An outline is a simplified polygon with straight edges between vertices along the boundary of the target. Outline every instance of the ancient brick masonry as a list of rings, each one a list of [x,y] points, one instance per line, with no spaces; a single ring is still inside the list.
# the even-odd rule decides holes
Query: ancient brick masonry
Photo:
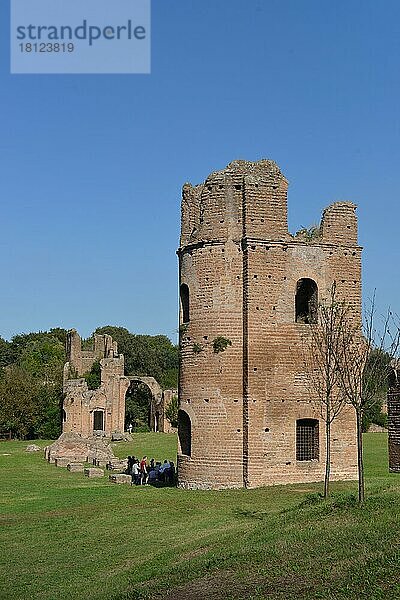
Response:
[[[145,376],[124,376],[124,356],[118,353],[117,343],[108,335],[94,334],[94,350],[82,350],[82,341],[76,330],[70,330],[67,337],[67,361],[64,367],[64,375],[63,388],[64,393],[63,410],[63,433],[76,433],[84,437],[95,435],[110,436],[124,431],[125,411],[125,398],[130,387],[139,383],[146,385],[151,394],[149,426],[153,431],[170,432],[171,426],[164,413],[175,394],[174,390],[163,390],[153,377]],[[89,372],[96,361],[100,362],[101,378],[101,384],[99,388],[94,390],[89,390],[84,375]]]
[[[354,203],[338,201],[324,210],[318,237],[311,241],[305,236],[291,236],[287,224],[287,181],[274,161],[262,160],[258,162],[235,161],[222,171],[211,174],[203,184],[195,186],[187,184],[183,187],[181,232],[179,255],[181,306],[180,342],[181,346],[178,477],[180,486],[198,488],[251,487],[269,484],[315,481],[323,479],[325,450],[324,423],[307,387],[301,340],[308,337],[317,304],[327,298],[333,282],[337,283],[337,294],[351,305],[355,318],[361,319],[361,250],[357,242],[357,221]],[[346,408],[332,426],[332,479],[355,479],[357,474],[354,415]]]
[[[393,373],[391,378],[387,401],[388,413],[388,426],[389,472],[400,472],[400,365],[397,361],[393,366]]]
[[[76,330],[72,330],[68,333],[67,344],[67,361],[64,370],[63,433],[75,432],[85,437],[89,437],[96,431],[109,436],[114,432],[123,432],[125,415],[125,395],[130,383],[130,379],[124,376],[124,356],[118,354],[117,345],[109,335],[94,335],[94,350],[82,350],[81,339]],[[95,361],[99,361],[101,366],[101,386],[95,390],[89,390],[83,375],[90,370]]]

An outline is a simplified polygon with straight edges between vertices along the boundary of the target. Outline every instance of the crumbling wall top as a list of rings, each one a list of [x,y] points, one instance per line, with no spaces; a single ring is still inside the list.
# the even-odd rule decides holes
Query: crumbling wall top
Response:
[[[356,205],[348,201],[339,201],[333,203],[324,210],[321,222],[321,233],[323,242],[354,245],[358,244],[358,228],[356,212]]]
[[[181,248],[189,244],[213,241],[239,240],[244,236],[266,238],[265,237],[282,239],[288,237],[287,222],[287,181],[275,162],[267,158],[255,162],[243,160],[233,161],[222,170],[211,173],[202,184],[194,186],[187,184],[183,185],[182,201]]]
[[[228,164],[226,168],[220,171],[213,172],[207,179],[207,181],[216,177],[227,174],[253,176],[258,178],[261,177],[278,177],[287,181],[276,162],[269,159],[262,159],[258,161],[250,161],[239,159],[240,160],[235,160]]]
[[[180,249],[193,245],[211,242],[239,241],[244,238],[278,241],[292,241],[325,244],[349,245],[356,246],[358,242],[358,230],[355,204],[347,201],[334,202],[324,210],[318,234],[313,240],[303,240],[301,236],[294,237],[289,234],[287,220],[287,192],[288,182],[275,161],[267,159],[257,161],[235,160],[221,170],[212,172],[203,183],[195,186],[187,183],[183,186],[182,197],[182,212]]]
[[[79,378],[90,370],[94,363],[103,359],[113,359],[122,358],[123,365],[123,357],[119,357],[117,344],[110,335],[104,334],[95,334],[93,350],[82,350],[82,341],[80,336],[76,330],[73,329],[68,332],[67,337],[66,346],[67,362],[68,368],[74,371]]]

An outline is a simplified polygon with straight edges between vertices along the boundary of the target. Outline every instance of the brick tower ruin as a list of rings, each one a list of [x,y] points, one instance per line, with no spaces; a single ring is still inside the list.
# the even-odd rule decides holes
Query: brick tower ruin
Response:
[[[180,247],[178,251],[180,274],[180,343],[181,347],[178,474],[180,486],[194,488],[251,487],[272,484],[323,480],[325,452],[324,421],[307,387],[302,350],[302,338],[309,336],[310,324],[316,322],[318,302],[327,297],[334,281],[337,286],[337,295],[348,302],[356,319],[361,316],[361,249],[358,245],[355,205],[349,202],[337,202],[325,209],[317,237],[310,240],[304,235],[292,236],[287,230],[287,181],[274,161],[262,160],[258,162],[235,161],[221,171],[212,173],[201,186],[186,184],[183,188]],[[357,475],[354,412],[346,408],[332,424],[332,479],[355,479]]]

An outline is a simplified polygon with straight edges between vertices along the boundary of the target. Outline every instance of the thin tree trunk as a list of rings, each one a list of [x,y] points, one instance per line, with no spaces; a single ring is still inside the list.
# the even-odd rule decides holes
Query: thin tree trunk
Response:
[[[331,462],[331,425],[330,420],[331,419],[327,418],[326,425],[326,458],[325,469],[324,492],[324,498],[327,498],[329,494],[330,472]]]
[[[360,409],[356,409],[357,423],[357,445],[358,467],[358,499],[359,503],[363,503],[365,494],[364,477],[363,454],[362,429],[362,415]]]

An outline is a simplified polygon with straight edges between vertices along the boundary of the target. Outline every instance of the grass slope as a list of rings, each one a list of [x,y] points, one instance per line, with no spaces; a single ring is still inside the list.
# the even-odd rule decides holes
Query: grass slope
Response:
[[[0,446],[1,523],[0,598],[39,600],[137,600],[147,598],[164,598],[168,600],[238,598],[261,599],[400,599],[400,552],[399,548],[400,476],[387,473],[386,434],[365,434],[367,501],[361,509],[354,503],[355,483],[335,483],[332,499],[327,503],[319,501],[317,494],[322,488],[321,484],[281,486],[252,490],[235,490],[220,492],[196,492],[165,488],[114,486],[104,479],[90,480],[47,464],[39,454],[25,454],[26,442],[2,442]],[[114,451],[120,456],[146,454],[157,459],[175,458],[176,437],[160,434],[135,434],[134,443],[117,445]]]

